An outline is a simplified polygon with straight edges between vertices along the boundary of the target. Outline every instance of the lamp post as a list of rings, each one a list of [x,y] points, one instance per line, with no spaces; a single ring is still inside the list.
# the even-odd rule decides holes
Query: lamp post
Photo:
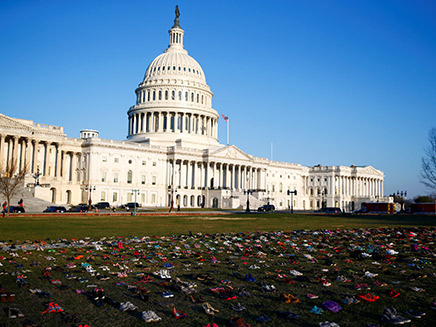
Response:
[[[400,198],[400,202],[401,208],[400,212],[404,212],[405,210],[403,209],[404,199],[406,196],[407,198],[407,191],[397,191],[397,192],[396,196]]]
[[[293,195],[297,196],[295,195],[297,195],[297,190],[292,191],[288,190],[287,193],[289,195],[291,195],[291,214],[293,214]]]
[[[321,206],[323,210],[326,206],[326,203],[324,202],[324,198],[326,195],[326,189],[323,189],[321,193],[322,199],[322,201]]]
[[[90,185],[86,187],[85,190],[88,191],[89,195],[88,203],[89,207],[88,210],[91,211],[92,209],[92,198],[91,200],[92,191],[95,191],[97,187],[93,186]]]
[[[135,190],[132,190],[133,195],[134,193],[134,216],[138,215],[137,214],[137,205],[136,207],[137,201],[137,194],[139,194],[140,190],[138,189],[133,189]]]
[[[247,194],[246,209],[246,213],[249,213],[250,211],[250,206],[249,197],[250,193],[253,193],[253,190],[249,189],[249,181],[250,179],[248,174],[247,173],[246,182],[246,191],[244,191],[244,195],[245,193]]]
[[[35,186],[39,186],[39,178],[42,174],[40,173],[39,168],[38,168],[36,173],[31,176],[35,179]]]

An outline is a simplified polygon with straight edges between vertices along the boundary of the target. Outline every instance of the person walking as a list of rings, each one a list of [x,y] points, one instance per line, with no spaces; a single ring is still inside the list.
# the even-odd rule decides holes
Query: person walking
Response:
[[[18,204],[22,209],[24,205],[23,203],[23,199],[21,199],[18,201]]]
[[[4,218],[6,213],[7,207],[7,202],[5,201],[2,206],[3,208],[2,212],[3,216]]]

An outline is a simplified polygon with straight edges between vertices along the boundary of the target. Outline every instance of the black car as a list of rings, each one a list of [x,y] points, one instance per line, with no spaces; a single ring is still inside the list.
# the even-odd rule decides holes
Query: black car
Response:
[[[100,202],[98,203],[97,203],[95,207],[98,209],[110,209],[110,205],[109,202]]]
[[[258,211],[261,212],[268,212],[273,211],[275,210],[275,206],[274,205],[266,204],[268,205],[264,205],[258,208]]]
[[[139,203],[135,202],[137,203],[133,202],[130,202],[126,204],[125,203],[124,208],[127,210],[125,211],[134,210],[136,204],[136,206],[137,210],[140,206]]]
[[[77,205],[79,206],[74,206],[69,209],[68,212],[88,212],[89,206],[85,205]]]
[[[67,211],[65,207],[61,206],[50,206],[46,208],[43,212],[51,212],[62,213]]]
[[[9,212],[12,213],[25,213],[25,211],[24,207],[18,206],[10,206],[9,208]]]
[[[315,211],[313,212],[317,213],[334,214],[342,214],[342,210],[340,208],[336,207],[325,207]]]

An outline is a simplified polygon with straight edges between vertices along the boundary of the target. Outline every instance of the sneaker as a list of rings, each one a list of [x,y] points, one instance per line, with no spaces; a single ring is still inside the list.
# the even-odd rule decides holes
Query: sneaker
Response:
[[[318,297],[319,296],[309,293],[307,294],[307,298],[312,299],[317,299]]]
[[[408,310],[410,311],[406,311],[406,315],[407,314],[412,317],[417,319],[421,318],[426,315],[424,312],[415,311],[413,310]]]
[[[337,323],[333,322],[325,321],[327,322],[320,322],[319,325],[321,327],[340,327]]]
[[[395,324],[402,324],[409,323],[412,321],[397,314],[396,310],[393,308],[385,308],[384,311],[382,318],[383,321],[386,321]]]

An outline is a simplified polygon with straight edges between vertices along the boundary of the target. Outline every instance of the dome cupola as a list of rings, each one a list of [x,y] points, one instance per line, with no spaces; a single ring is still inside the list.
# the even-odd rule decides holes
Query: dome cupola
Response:
[[[212,100],[213,94],[207,84],[203,70],[195,59],[189,56],[183,45],[184,32],[180,25],[180,12],[176,5],[174,24],[169,31],[169,46],[163,53],[155,58],[148,67],[143,80],[136,90],[137,102],[128,111],[129,120],[128,139],[135,142],[148,142],[153,144],[170,146],[180,143],[184,146],[200,148],[218,145],[217,136],[218,112],[212,108]]]

